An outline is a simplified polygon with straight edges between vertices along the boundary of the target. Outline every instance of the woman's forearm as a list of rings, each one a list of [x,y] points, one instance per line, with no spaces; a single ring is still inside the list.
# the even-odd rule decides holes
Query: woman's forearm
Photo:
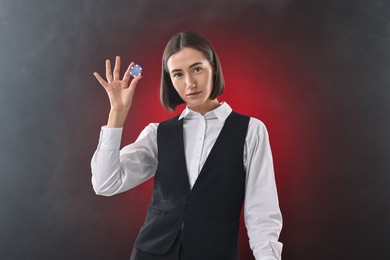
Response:
[[[129,111],[125,111],[121,112],[111,110],[108,117],[107,127],[112,128],[122,128],[126,119],[128,112]]]

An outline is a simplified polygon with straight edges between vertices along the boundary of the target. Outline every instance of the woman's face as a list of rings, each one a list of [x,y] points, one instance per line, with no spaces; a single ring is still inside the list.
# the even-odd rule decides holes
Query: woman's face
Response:
[[[212,100],[209,98],[213,85],[213,67],[201,52],[192,48],[186,47],[170,56],[170,57],[167,61],[167,67],[170,74],[170,77],[174,87],[179,95],[185,102],[190,109],[203,114],[217,107],[220,103],[216,99]]]

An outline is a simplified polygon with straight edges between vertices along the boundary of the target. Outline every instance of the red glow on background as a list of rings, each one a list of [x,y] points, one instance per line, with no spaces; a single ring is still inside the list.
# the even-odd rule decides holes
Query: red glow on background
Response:
[[[213,44],[220,58],[225,78],[225,92],[218,100],[227,102],[236,111],[259,119],[264,122],[268,130],[274,158],[275,174],[280,198],[292,191],[287,192],[291,185],[292,178],[288,174],[291,169],[296,167],[293,162],[299,161],[299,154],[295,153],[293,149],[294,140],[305,134],[299,119],[307,116],[308,111],[302,111],[299,106],[300,98],[294,91],[295,87],[301,82],[296,76],[293,62],[283,50],[282,46],[278,46],[272,42],[248,36],[247,38],[227,44],[224,38],[209,38]],[[161,70],[161,57],[165,43],[160,48],[149,49],[147,57],[155,57],[148,60],[136,60],[143,68],[143,78],[138,85],[132,107],[127,120],[122,141],[122,146],[134,141],[145,126],[149,123],[162,121],[180,113],[185,105],[180,106],[174,113],[167,112],[159,102],[159,89]],[[128,205],[132,208],[137,208],[136,212],[130,209],[133,220],[134,232],[131,236],[135,239],[138,229],[144,220],[147,206],[150,202],[153,184],[151,180],[130,191]],[[240,254],[243,259],[249,259],[253,256],[248,244],[248,239],[242,218],[241,217],[240,244]],[[281,207],[283,214],[283,203]]]

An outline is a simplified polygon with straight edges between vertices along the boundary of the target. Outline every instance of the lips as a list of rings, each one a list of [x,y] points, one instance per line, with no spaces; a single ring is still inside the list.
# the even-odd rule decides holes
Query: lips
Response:
[[[189,97],[195,96],[201,93],[201,91],[194,91],[196,92],[191,92],[188,94],[186,95]]]

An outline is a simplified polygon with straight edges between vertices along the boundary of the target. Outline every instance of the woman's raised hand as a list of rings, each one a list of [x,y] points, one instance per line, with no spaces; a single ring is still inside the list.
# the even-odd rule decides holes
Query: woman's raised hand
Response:
[[[122,79],[120,79],[120,73],[121,61],[119,56],[117,56],[115,62],[114,71],[111,70],[111,65],[110,60],[107,59],[105,64],[106,68],[106,81],[96,72],[93,74],[106,91],[109,97],[111,108],[108,122],[107,127],[123,127],[124,122],[127,116],[129,110],[131,106],[135,90],[138,82],[143,76],[137,76],[131,80],[130,69],[134,64],[133,61],[129,66],[124,74]]]

